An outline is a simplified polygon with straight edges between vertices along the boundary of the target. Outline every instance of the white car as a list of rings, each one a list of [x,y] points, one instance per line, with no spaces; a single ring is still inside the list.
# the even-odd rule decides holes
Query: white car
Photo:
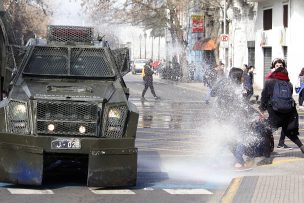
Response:
[[[144,68],[144,65],[148,63],[149,60],[147,59],[134,59],[134,64],[132,68],[132,72],[133,74],[140,73],[141,73],[143,68]]]

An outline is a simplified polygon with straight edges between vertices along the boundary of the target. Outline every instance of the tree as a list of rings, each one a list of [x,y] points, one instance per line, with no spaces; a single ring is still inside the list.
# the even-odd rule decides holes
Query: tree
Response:
[[[206,30],[203,36],[213,38],[218,42],[219,35],[223,33],[224,20],[226,23],[226,30],[229,31],[229,24],[228,18],[224,19],[224,14],[230,9],[234,10],[234,4],[244,5],[249,3],[243,0],[191,0],[187,1],[183,0],[82,0],[82,4],[95,20],[101,23],[127,23],[133,25],[141,26],[147,30],[151,29],[151,36],[154,37],[164,36],[166,29],[170,35],[172,44],[175,50],[181,64],[182,72],[184,76],[188,75],[186,65],[186,49],[188,46],[185,30],[183,26],[185,26],[183,16],[189,17],[191,12],[189,12],[194,10],[205,13],[205,26]],[[218,62],[218,47],[215,54]],[[226,1],[226,8],[224,8],[224,1]]]
[[[226,34],[229,34],[230,23],[233,19],[238,18],[242,15],[243,16],[248,16],[250,12],[246,14],[246,10],[252,12],[254,8],[254,3],[244,0],[201,0],[201,7],[205,17],[205,36],[212,38],[217,39],[217,45],[219,44],[219,40],[218,36],[224,33],[224,24],[226,24]],[[215,50],[216,54],[215,53],[217,64],[219,61],[219,56],[218,52],[218,48]],[[224,19],[224,13],[229,13],[230,15],[226,15],[226,19]],[[226,1],[226,6],[224,6],[224,1]],[[226,23],[223,22],[226,21]]]
[[[163,37],[165,34],[165,30],[168,30],[170,34],[173,46],[180,50],[178,54],[181,62],[184,75],[187,75],[183,63],[186,58],[186,54],[185,50],[187,43],[184,37],[184,33],[180,19],[180,16],[184,8],[187,8],[188,3],[187,1],[173,0],[126,0],[89,0],[91,1],[83,0],[83,5],[89,13],[91,13],[93,19],[96,19],[105,23],[127,23],[133,25],[142,26],[146,30],[151,29],[151,37]]]
[[[10,15],[12,28],[15,32],[16,37],[20,44],[24,44],[29,38],[34,37],[37,33],[37,35],[45,37],[46,35],[47,26],[49,21],[49,16],[51,13],[49,10],[48,4],[43,0],[17,0],[19,1],[11,0],[4,0],[3,3],[5,11]]]

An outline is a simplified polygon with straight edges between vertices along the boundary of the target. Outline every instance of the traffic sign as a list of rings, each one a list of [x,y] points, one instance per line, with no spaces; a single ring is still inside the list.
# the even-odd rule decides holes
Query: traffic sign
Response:
[[[222,34],[221,37],[221,41],[223,42],[227,42],[229,39],[229,35],[227,34]]]

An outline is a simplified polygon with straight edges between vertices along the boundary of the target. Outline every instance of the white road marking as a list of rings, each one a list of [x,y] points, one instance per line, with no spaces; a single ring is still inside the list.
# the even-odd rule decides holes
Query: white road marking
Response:
[[[89,188],[89,190],[90,190],[95,194],[113,194],[118,195],[120,194],[124,195],[128,194],[126,195],[132,195],[136,193],[130,190],[116,190],[96,189]]]
[[[55,193],[51,190],[43,189],[30,189],[14,188],[7,188],[8,191],[12,194],[53,194]]]
[[[165,191],[170,194],[213,194],[213,193],[205,189],[162,189]]]
[[[143,190],[149,191],[153,191],[154,189],[150,187],[146,187],[148,188],[144,188]]]

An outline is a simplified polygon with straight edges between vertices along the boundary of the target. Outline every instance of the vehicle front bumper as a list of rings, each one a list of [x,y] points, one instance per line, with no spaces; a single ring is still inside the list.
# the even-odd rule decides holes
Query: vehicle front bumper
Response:
[[[0,182],[5,182],[17,184],[34,185],[41,185],[43,178],[43,166],[45,155],[49,153],[56,154],[81,154],[88,155],[88,164],[87,185],[91,187],[104,187],[127,186],[132,186],[136,184],[137,170],[137,148],[135,148],[135,139],[130,138],[126,139],[90,138],[86,137],[80,138],[81,144],[81,149],[51,149],[51,141],[59,137],[51,136],[30,136],[0,133]]]

